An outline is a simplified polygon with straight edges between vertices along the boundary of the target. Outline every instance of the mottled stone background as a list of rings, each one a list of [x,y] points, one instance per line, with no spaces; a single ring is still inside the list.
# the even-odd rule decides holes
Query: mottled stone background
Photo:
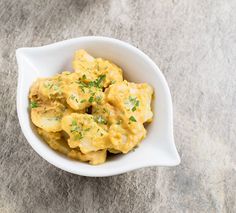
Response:
[[[59,213],[70,212],[104,212],[109,213],[128,212],[236,212],[236,68],[236,0],[230,0],[132,0],[102,0],[98,1],[74,0],[29,1],[23,0],[0,0],[0,139],[0,212],[37,212],[55,212]],[[90,178],[77,176],[60,170],[49,164],[35,153],[29,145],[21,132],[16,113],[16,102],[17,68],[15,56],[15,49],[23,46],[38,46],[66,39],[85,35],[98,35],[109,36],[129,42],[144,51],[157,63],[165,75],[170,87],[173,98],[174,112],[174,123],[176,144],[182,160],[181,165],[173,168],[150,168],[142,169],[118,176],[103,178]]]

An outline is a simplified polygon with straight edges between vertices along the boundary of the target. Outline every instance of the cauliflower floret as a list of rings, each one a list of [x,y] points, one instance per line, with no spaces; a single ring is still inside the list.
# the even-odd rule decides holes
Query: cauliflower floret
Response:
[[[67,87],[66,91],[64,92],[65,94],[67,104],[73,109],[76,110],[82,110],[97,103],[102,103],[104,98],[104,94],[100,88],[88,86],[88,85],[82,82],[78,82],[76,83],[72,83],[69,85]]]
[[[42,129],[38,128],[37,127],[37,131],[39,134],[50,147],[55,150],[61,153],[66,155],[71,158],[82,161],[87,162],[85,161],[89,161],[90,164],[95,165],[100,164],[105,162],[106,158],[106,150],[101,150],[94,152],[90,152],[86,154],[84,154],[78,149],[71,149],[68,145],[66,141],[63,136],[63,133],[61,132],[48,132]]]
[[[97,80],[102,77],[103,77],[103,81],[100,83],[102,88],[103,87],[108,87],[109,85],[114,83],[123,81],[122,71],[119,67],[112,63],[107,60],[106,60],[99,58],[94,58],[90,55],[84,50],[80,50],[76,51],[73,62],[73,68],[75,72],[79,74],[81,79],[83,78],[84,82],[92,82]]]
[[[39,84],[39,94],[44,97],[48,99],[63,99],[63,92],[62,90],[60,81],[55,77],[56,78],[52,78],[42,79],[41,80]]]
[[[126,114],[131,121],[135,121],[143,123],[147,122],[151,122],[153,115],[152,111],[151,110],[151,102],[153,91],[153,90],[149,85],[145,83],[139,84],[134,83],[130,83],[126,81],[122,81],[124,82],[112,84],[106,91],[106,93],[107,101],[111,104],[119,109]]]
[[[108,132],[109,134],[109,138],[111,142],[112,145],[110,150],[114,153],[118,152],[127,153],[140,143],[142,139],[146,137],[146,131],[142,124],[138,123],[126,123],[124,118],[124,120],[122,123],[118,124],[114,124],[110,127]]]
[[[117,116],[118,115],[115,108],[111,105],[110,104],[105,102],[104,104],[97,104],[93,106],[92,110],[92,114],[94,117],[95,122],[105,130],[108,131],[109,127],[114,123],[115,123],[119,120]]]
[[[71,149],[68,145],[65,139],[63,138],[62,133],[63,132],[48,132],[42,129],[38,128],[37,127],[37,131],[39,134],[49,146],[53,149],[62,153],[66,155],[71,151]]]
[[[97,151],[103,149],[105,149],[109,147],[110,143],[108,139],[108,133],[99,126],[97,124],[94,120],[92,115],[84,114],[73,113],[71,114],[63,117],[62,122],[62,128],[69,136],[68,143],[71,148],[75,148],[79,147],[82,153],[87,153],[93,151]]]
[[[86,76],[86,81],[93,81],[97,78],[98,74],[97,67],[97,63],[95,59],[95,58],[90,55],[84,50],[80,49],[81,50],[76,51],[74,57],[74,59],[72,63],[74,71],[80,75],[80,79],[81,78],[84,76]]]
[[[38,127],[46,131],[51,132],[57,132],[62,130],[61,125],[61,120],[63,116],[71,112],[71,110],[66,108],[64,105],[58,102],[51,102],[47,103],[41,102],[31,102],[31,118],[33,123]]]

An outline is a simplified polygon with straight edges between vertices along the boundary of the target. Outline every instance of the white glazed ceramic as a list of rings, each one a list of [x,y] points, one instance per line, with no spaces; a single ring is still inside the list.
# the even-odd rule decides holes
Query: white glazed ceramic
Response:
[[[72,173],[85,176],[109,176],[127,172],[139,168],[153,166],[174,166],[180,164],[180,159],[174,143],[173,128],[172,102],[170,92],[166,81],[163,75],[155,63],[146,55],[143,52],[129,44],[119,40],[105,37],[82,37],[64,41],[40,47],[28,48],[21,48],[16,50],[16,55],[19,68],[19,72],[17,94],[17,110],[20,123],[23,132],[29,143],[40,156],[52,164],[59,168]],[[154,113],[154,118],[152,123],[148,125],[147,130],[148,130],[147,137],[143,140],[138,148],[125,155],[118,155],[110,159],[102,165],[94,166],[70,159],[54,151],[45,143],[40,138],[36,133],[30,121],[28,95],[29,89],[34,80],[40,77],[48,77],[65,70],[72,71],[71,64],[74,52],[80,48],[84,49],[94,56],[108,59],[120,66],[124,70],[125,78],[134,82],[147,82],[154,88],[155,94],[152,109]]]

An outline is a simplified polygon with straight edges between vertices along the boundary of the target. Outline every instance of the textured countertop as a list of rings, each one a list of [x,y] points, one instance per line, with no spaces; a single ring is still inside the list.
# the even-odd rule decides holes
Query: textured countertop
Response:
[[[0,0],[0,139],[0,212],[41,212],[55,212],[59,213],[70,212],[99,212],[103,213],[134,212],[236,212],[236,58],[236,0],[152,0],[148,1],[108,0],[93,1],[79,0],[54,0],[48,1]],[[56,168],[48,163],[36,154],[27,142],[21,131],[17,118],[16,105],[17,69],[14,49],[25,46],[38,46],[83,35],[100,35],[113,37],[129,42],[149,55],[158,65],[163,72],[170,87],[173,99],[174,111],[174,125],[176,145],[182,160],[179,166],[171,168],[147,168],[112,177],[102,178],[90,178],[73,175]]]

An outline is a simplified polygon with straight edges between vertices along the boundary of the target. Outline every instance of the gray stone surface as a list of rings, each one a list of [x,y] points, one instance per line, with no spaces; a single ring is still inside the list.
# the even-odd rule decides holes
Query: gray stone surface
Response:
[[[79,0],[54,0],[48,1],[0,0],[0,139],[0,212],[90,212],[105,212],[109,213],[130,212],[236,212],[236,107],[236,0],[152,0],[148,1],[108,0],[93,1]],[[60,170],[51,165],[39,157],[32,149],[21,132],[16,113],[16,103],[17,68],[15,56],[15,49],[23,46],[38,46],[66,39],[85,35],[98,35],[109,36],[129,42],[147,53],[160,67],[167,79],[173,96],[175,139],[182,161],[181,165],[173,168],[147,168],[112,177],[102,178],[91,178],[76,176]]]

